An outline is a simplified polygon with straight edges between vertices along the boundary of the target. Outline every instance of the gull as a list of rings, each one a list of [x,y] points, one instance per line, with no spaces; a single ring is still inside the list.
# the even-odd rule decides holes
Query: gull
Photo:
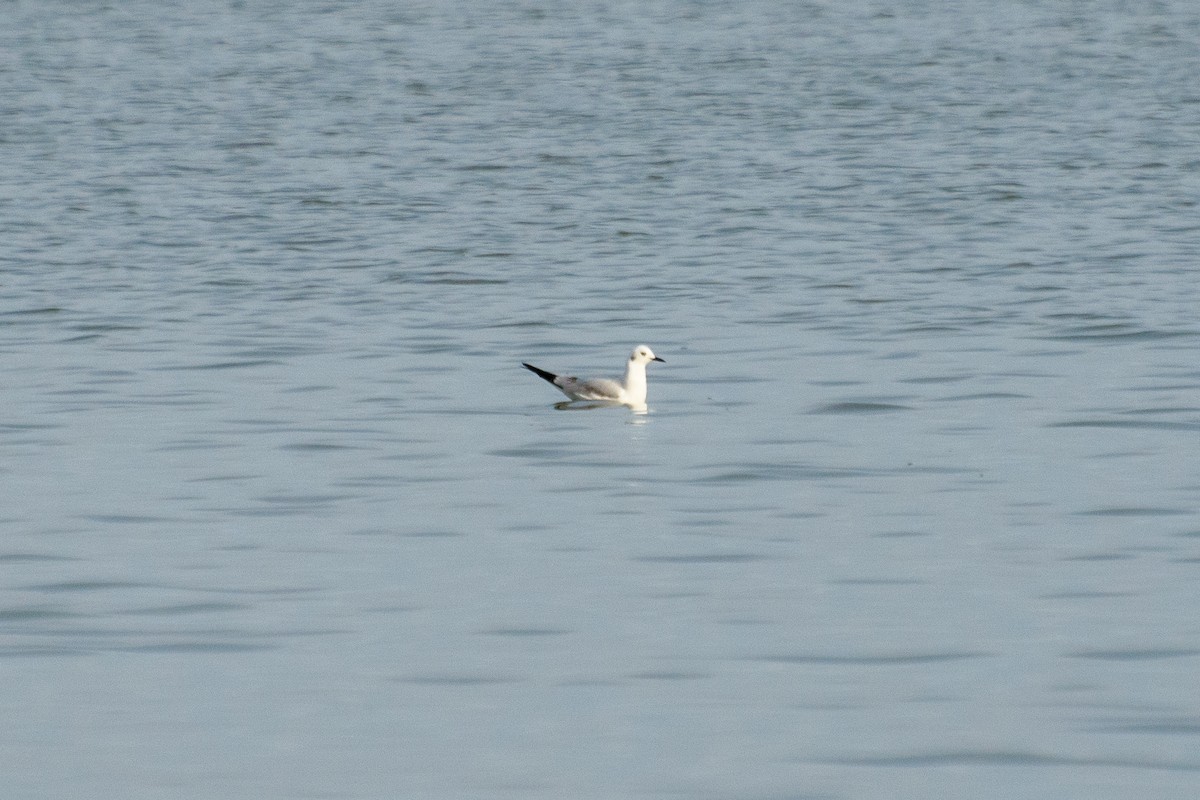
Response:
[[[599,401],[606,404],[625,405],[637,409],[644,409],[646,405],[647,388],[646,366],[651,360],[666,363],[643,344],[634,348],[627,362],[623,380],[600,378],[581,380],[572,376],[557,375],[523,362],[523,366],[558,388],[572,400]]]

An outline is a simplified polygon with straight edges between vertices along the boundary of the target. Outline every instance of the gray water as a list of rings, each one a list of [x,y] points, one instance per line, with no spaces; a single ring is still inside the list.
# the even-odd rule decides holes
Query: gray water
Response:
[[[1193,3],[658,2],[600,3],[200,2],[9,2],[0,9],[0,758],[5,798],[1194,798],[1200,782],[1200,213],[1200,9]],[[518,364],[590,374],[615,372],[636,343],[651,345],[650,410],[557,411],[561,397]]]

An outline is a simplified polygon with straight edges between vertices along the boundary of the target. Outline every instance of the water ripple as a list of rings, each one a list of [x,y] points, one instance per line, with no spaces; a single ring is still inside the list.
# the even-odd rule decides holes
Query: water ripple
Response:
[[[876,767],[957,767],[980,766],[1013,767],[1082,767],[1125,768],[1155,770],[1200,771],[1200,762],[1144,759],[1114,758],[1086,758],[1017,750],[943,750],[917,753],[869,756],[856,756],[833,759],[827,762]]]
[[[928,652],[863,654],[777,654],[754,657],[752,660],[784,664],[846,666],[902,666],[932,664],[976,659],[989,657],[995,654],[981,651]]]
[[[713,553],[709,554],[657,555],[638,556],[631,559],[634,561],[648,563],[703,564],[723,564],[742,563],[763,560],[765,556],[753,553]]]
[[[1200,650],[1191,648],[1161,648],[1150,647],[1146,648],[1112,649],[1087,649],[1070,652],[1065,655],[1072,658],[1107,661],[1150,661],[1166,659],[1187,658],[1200,654]]]

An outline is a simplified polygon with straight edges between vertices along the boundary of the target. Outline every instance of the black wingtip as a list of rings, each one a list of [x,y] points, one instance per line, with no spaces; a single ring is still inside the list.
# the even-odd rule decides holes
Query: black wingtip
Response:
[[[522,361],[522,365],[543,379],[554,385],[557,376],[552,373],[543,370]]]

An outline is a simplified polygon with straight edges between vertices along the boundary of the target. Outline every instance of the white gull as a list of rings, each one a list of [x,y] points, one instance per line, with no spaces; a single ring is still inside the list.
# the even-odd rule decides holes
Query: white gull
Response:
[[[608,404],[626,405],[636,409],[645,409],[647,390],[646,365],[652,361],[665,362],[643,344],[634,348],[627,362],[623,380],[595,378],[584,380],[571,376],[557,375],[526,363],[522,365],[555,386],[572,400],[597,401]]]

